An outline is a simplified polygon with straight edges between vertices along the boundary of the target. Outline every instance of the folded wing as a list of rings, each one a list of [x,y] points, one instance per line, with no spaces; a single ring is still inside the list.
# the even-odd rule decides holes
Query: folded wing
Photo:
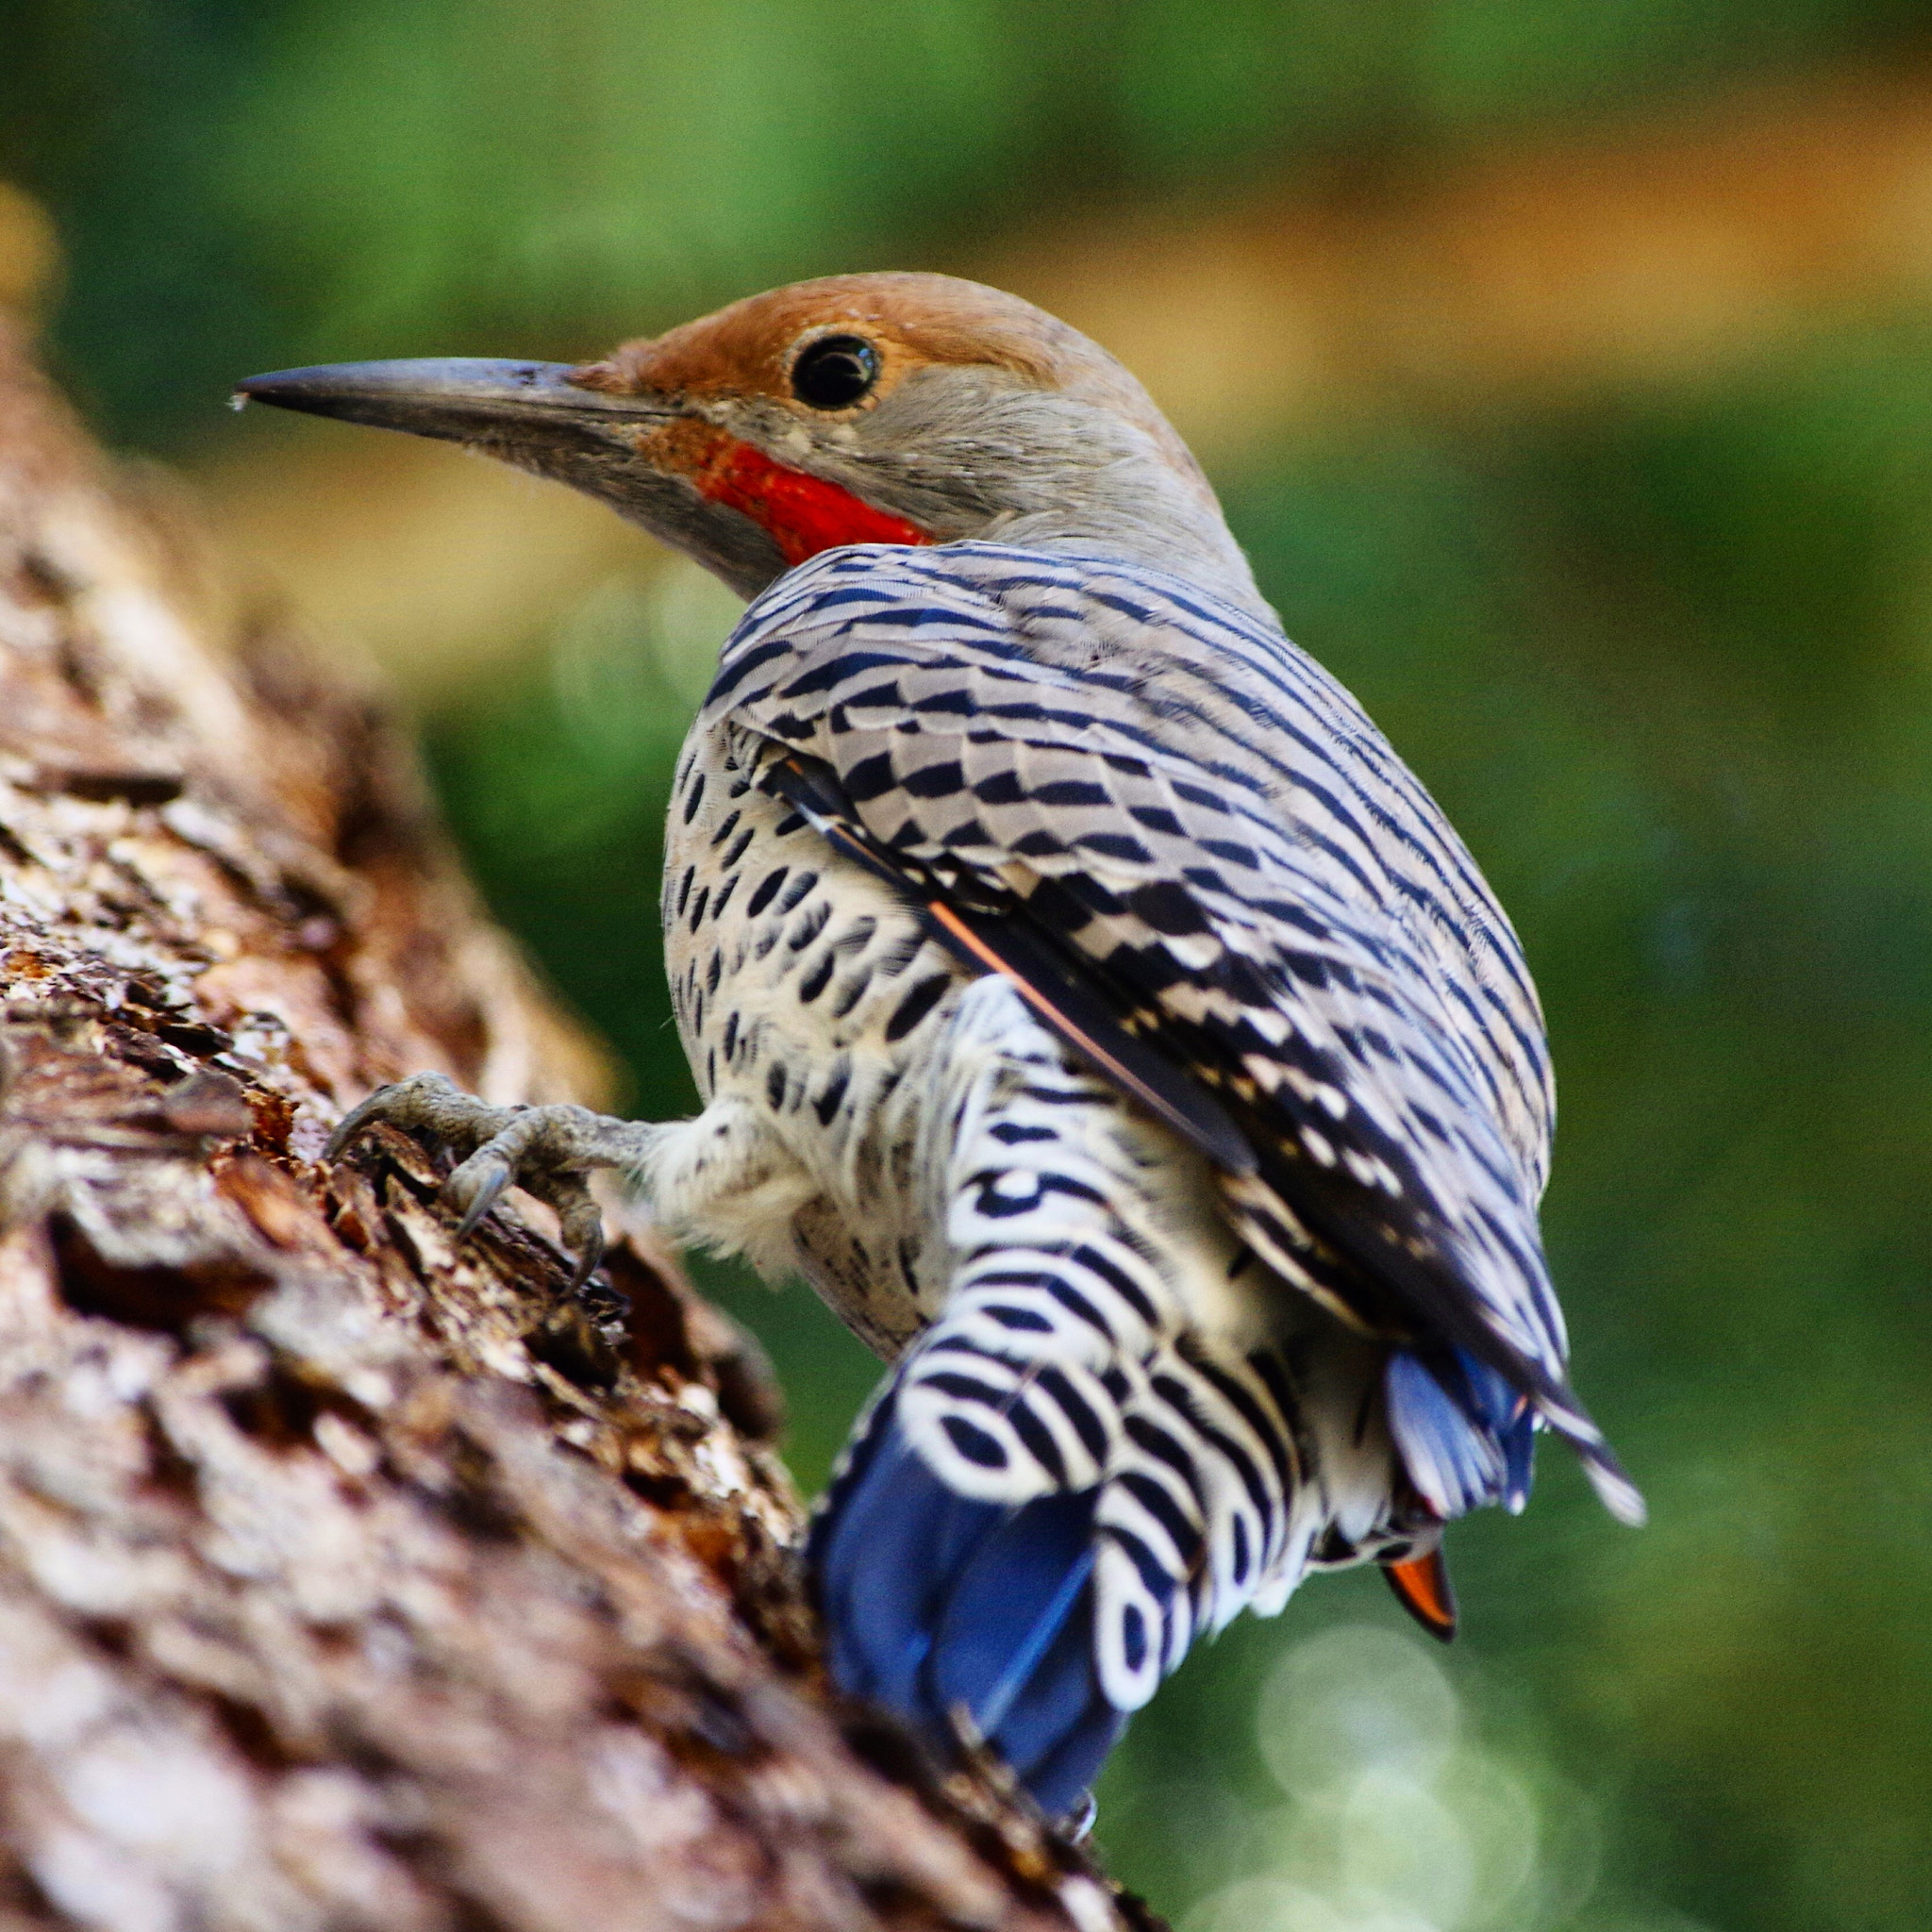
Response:
[[[1240,1232],[1282,1277],[1349,1322],[1453,1376],[1462,1357],[1498,1374],[1580,1451],[1607,1507],[1635,1521],[1642,1504],[1568,1384],[1566,1338],[1541,1251],[1535,1208],[1547,1170],[1553,1103],[1541,1019],[1514,933],[1441,812],[1344,690],[1280,634],[1178,579],[1106,559],[960,544],[919,551],[869,547],[829,553],[789,575],[755,605],[727,647],[708,707],[764,781],[920,899],[963,956],[1015,981],[1060,1033],[1213,1159]]]

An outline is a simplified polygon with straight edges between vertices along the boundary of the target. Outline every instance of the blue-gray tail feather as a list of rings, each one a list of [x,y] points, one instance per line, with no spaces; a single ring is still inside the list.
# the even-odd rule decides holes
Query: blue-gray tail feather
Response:
[[[1391,1430],[1412,1480],[1445,1520],[1483,1505],[1499,1501],[1514,1512],[1523,1507],[1530,1491],[1536,1421],[1532,1406],[1504,1376],[1465,1351],[1458,1349],[1426,1358],[1404,1349],[1391,1354],[1384,1376]]]
[[[888,1707],[946,1755],[954,1746],[960,1710],[1049,1815],[1062,1816],[1079,1807],[1127,1721],[1102,1690],[1095,1657],[1093,1591],[1098,1490],[1060,1491],[1013,1507],[962,1497],[935,1474],[909,1442],[896,1412],[897,1389],[889,1386],[868,1417],[814,1524],[807,1558],[827,1631],[829,1670],[843,1692]],[[1428,1356],[1394,1351],[1384,1374],[1391,1427],[1413,1479],[1445,1519],[1491,1501],[1518,1507],[1529,1490],[1535,1411],[1501,1375],[1463,1351]],[[1158,1572],[1142,1579],[1170,1594],[1174,1586]]]
[[[828,1631],[830,1670],[842,1691],[890,1707],[945,1753],[956,1734],[951,1713],[959,1707],[1049,1816],[1061,1816],[1078,1807],[1126,1723],[1100,1690],[1093,1655],[1091,1580],[1095,1491],[1059,1492],[1012,1508],[961,1498],[932,1474],[900,1430],[890,1391],[872,1414],[814,1524],[807,1557]]]

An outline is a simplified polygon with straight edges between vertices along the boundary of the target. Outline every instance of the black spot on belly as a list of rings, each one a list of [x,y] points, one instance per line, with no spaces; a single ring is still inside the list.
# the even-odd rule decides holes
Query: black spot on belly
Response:
[[[774,1062],[768,1070],[766,1084],[766,1092],[769,1105],[774,1110],[782,1109],[786,1097],[788,1085],[783,1067]]]
[[[786,888],[778,903],[777,909],[781,914],[790,914],[815,887],[818,881],[816,871],[807,869],[799,872]]]
[[[802,1004],[809,1004],[817,999],[830,981],[835,964],[835,954],[828,947],[815,964],[801,981],[798,988],[798,998]]]
[[[700,770],[692,777],[686,793],[683,815],[684,823],[690,824],[693,820],[699,808],[704,793],[706,781],[704,773]]]
[[[746,916],[756,917],[765,909],[783,885],[788,875],[789,867],[780,866],[765,876],[755,890],[746,906]]]
[[[817,939],[831,916],[830,901],[819,901],[807,908],[797,920],[789,937],[789,945],[793,952],[802,952]]]
[[[843,1102],[849,1086],[849,1068],[841,1061],[835,1069],[817,1100],[812,1105],[822,1126],[829,1126]]]
[[[885,1038],[890,1042],[903,1039],[929,1014],[952,983],[952,974],[947,972],[929,975],[916,983],[905,995],[890,1019],[885,1029]]]
[[[841,988],[831,1008],[833,1017],[842,1018],[848,1015],[863,995],[872,979],[870,968],[860,968]]]
[[[886,949],[874,964],[881,978],[890,978],[904,971],[924,948],[925,941],[924,934],[914,929]]]

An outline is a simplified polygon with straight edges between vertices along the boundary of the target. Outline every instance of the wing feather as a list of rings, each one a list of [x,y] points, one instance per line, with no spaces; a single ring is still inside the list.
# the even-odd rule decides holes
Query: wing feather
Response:
[[[1190,584],[1114,560],[960,544],[916,551],[870,546],[825,554],[787,576],[752,608],[726,648],[707,717],[743,738],[742,758],[919,899],[962,957],[1015,980],[1059,1031],[1218,1163],[1233,1218],[1275,1270],[1357,1326],[1422,1348],[1464,1348],[1506,1375],[1586,1457],[1607,1503],[1625,1516],[1641,1507],[1567,1381],[1567,1339],[1542,1255],[1536,1210],[1547,1166],[1554,1102],[1540,1008],[1515,936],[1466,850],[1427,794],[1342,687],[1281,635]]]

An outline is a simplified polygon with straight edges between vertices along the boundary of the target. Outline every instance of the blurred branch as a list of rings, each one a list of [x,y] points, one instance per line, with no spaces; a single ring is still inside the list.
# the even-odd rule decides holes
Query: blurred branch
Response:
[[[1369,175],[1277,185],[1235,207],[1164,208],[1112,225],[1031,235],[986,266],[986,272],[1101,340],[1141,375],[1207,461],[1237,464],[1297,427],[1385,408],[1515,409],[1583,393],[1712,378],[1751,364],[1798,333],[1932,299],[1932,73],[1883,78],[1818,80],[1680,107],[1668,116],[1456,159],[1424,154]]]
[[[934,1782],[902,1748],[826,1707],[791,1561],[799,1514],[770,1449],[771,1395],[736,1335],[635,1231],[580,1301],[533,1207],[458,1246],[424,1153],[391,1134],[349,1168],[317,1164],[326,1126],[373,1082],[430,1065],[505,1101],[594,1092],[598,1056],[552,1011],[449,862],[405,750],[366,698],[321,675],[278,629],[233,620],[191,531],[133,503],[0,336],[0,940],[6,967],[0,1117],[0,1924],[158,1932],[180,1926],[530,1932],[694,1924],[800,1928],[1118,1926],[1123,1910],[1083,1860],[978,1780]]]

